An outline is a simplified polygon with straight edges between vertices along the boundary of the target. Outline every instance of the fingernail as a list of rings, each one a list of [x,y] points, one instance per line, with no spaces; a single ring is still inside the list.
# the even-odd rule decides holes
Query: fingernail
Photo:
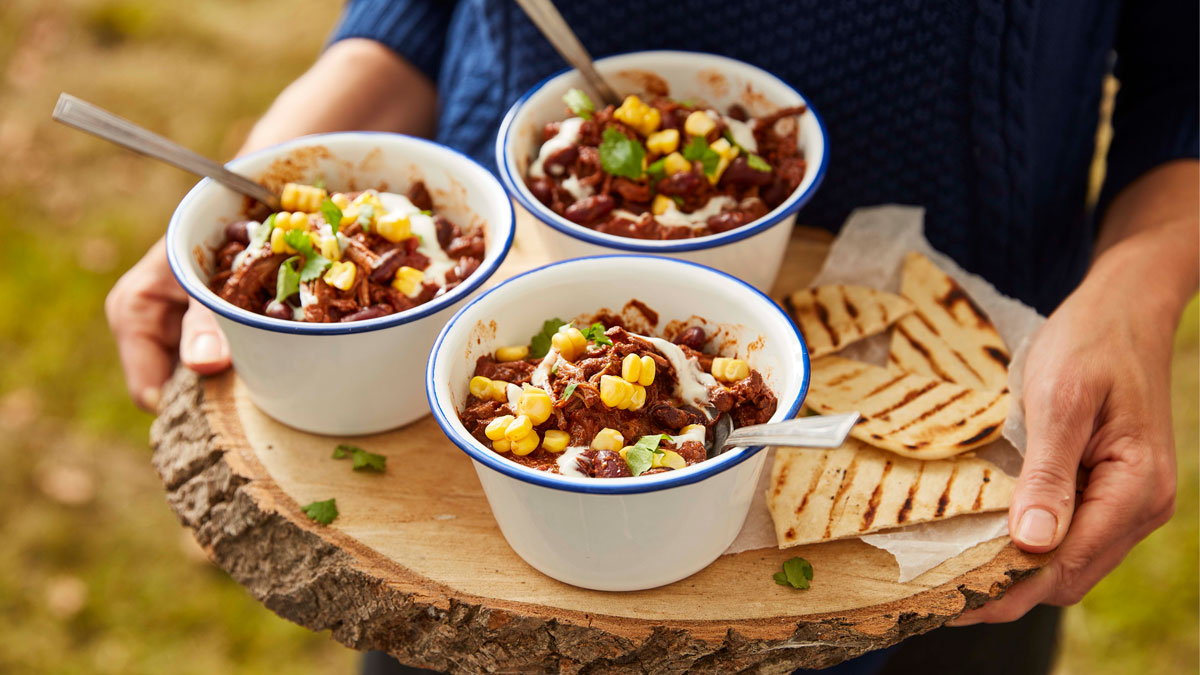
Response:
[[[1057,528],[1057,518],[1047,510],[1039,508],[1029,508],[1021,517],[1017,531],[1017,539],[1024,544],[1039,547],[1050,546],[1053,542]]]
[[[191,341],[187,360],[193,364],[205,364],[212,363],[218,360],[220,356],[220,345],[216,337],[209,333],[200,333]]]
[[[152,412],[157,412],[159,407],[161,392],[159,388],[155,387],[147,387],[142,391],[140,396],[143,407]]]

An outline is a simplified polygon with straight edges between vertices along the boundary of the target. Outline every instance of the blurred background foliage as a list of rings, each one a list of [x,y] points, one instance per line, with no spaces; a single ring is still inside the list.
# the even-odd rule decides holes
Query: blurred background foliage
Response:
[[[106,291],[162,232],[175,205],[195,179],[51,122],[49,115],[60,90],[82,96],[212,157],[229,158],[274,96],[312,62],[341,7],[332,0],[216,0],[170,3],[147,0],[5,0],[0,6],[0,306],[0,605],[0,673],[181,673],[347,673],[357,666],[353,651],[274,616],[207,560],[167,508],[160,483],[148,464],[147,431],[151,418],[129,404],[102,309]],[[1176,340],[1173,402],[1180,463],[1178,513],[1171,522],[1136,548],[1117,571],[1067,614],[1059,673],[1195,673],[1197,666],[1198,548],[1197,499],[1198,313],[1194,301]]]

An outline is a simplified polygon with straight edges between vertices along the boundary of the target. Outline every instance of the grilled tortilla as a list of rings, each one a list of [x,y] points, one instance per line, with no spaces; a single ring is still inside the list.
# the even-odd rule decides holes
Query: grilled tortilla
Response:
[[[1005,510],[1010,504],[1016,481],[987,461],[975,458],[927,461],[904,458],[873,448],[852,438],[839,448],[828,450],[777,448],[767,498],[780,548],[857,536],[895,527],[940,520],[963,514]]]
[[[804,336],[810,355],[816,357],[834,352],[855,341],[880,333],[899,318],[908,314],[914,309],[912,303],[897,295],[862,286],[846,285],[827,285],[796,291],[784,302]]]
[[[850,435],[874,446],[916,459],[943,459],[985,444],[999,437],[1009,407],[1009,394],[1005,391],[979,391],[919,374],[896,372],[880,367],[835,356],[825,356],[812,362],[811,382],[805,405],[822,414],[858,411],[863,416]]]
[[[902,275],[901,294],[915,305],[915,311],[898,322],[893,332],[888,365],[892,370],[924,374],[974,389],[999,391],[1007,388],[1009,352],[991,321],[956,282],[920,253],[908,253]]]

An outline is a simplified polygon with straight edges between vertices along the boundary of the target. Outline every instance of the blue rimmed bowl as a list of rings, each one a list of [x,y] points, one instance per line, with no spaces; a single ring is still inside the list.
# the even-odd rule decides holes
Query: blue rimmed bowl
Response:
[[[486,242],[485,259],[476,272],[452,291],[412,309],[376,319],[343,323],[309,323],[279,320],[244,310],[222,299],[208,287],[216,249],[222,242],[225,225],[242,217],[243,197],[206,178],[181,200],[167,228],[167,253],[172,272],[188,294],[213,311],[228,341],[235,369],[254,403],[268,415],[289,426],[318,434],[353,435],[379,432],[413,422],[429,413],[423,386],[426,361],[438,332],[463,300],[467,299],[495,272],[511,247],[514,231],[513,207],[502,186],[489,171],[461,153],[427,140],[391,133],[345,132],[302,137],[238,158],[226,166],[278,189],[288,181],[310,183],[320,178],[333,190],[377,189],[403,193],[415,182],[424,180],[438,212],[464,228],[483,228]]]
[[[768,292],[781,266],[787,242],[796,222],[796,212],[812,197],[823,179],[828,159],[826,130],[818,113],[797,89],[767,71],[731,58],[707,53],[679,51],[647,51],[623,54],[597,60],[596,67],[620,94],[659,94],[681,100],[694,99],[708,103],[722,113],[735,103],[740,104],[755,118],[785,107],[808,104],[808,112],[799,117],[798,145],[807,160],[807,170],[802,183],[781,205],[760,219],[730,231],[691,239],[652,241],[610,235],[576,224],[553,212],[532,194],[525,182],[526,171],[538,153],[545,124],[563,119],[567,115],[562,97],[571,88],[587,88],[577,70],[565,70],[535,85],[510,108],[500,127],[496,145],[496,160],[503,183],[516,200],[544,225],[537,230],[553,260],[625,252],[667,256],[705,264],[744,280]]]
[[[573,585],[600,590],[635,590],[657,587],[687,577],[714,561],[736,537],[747,515],[766,456],[762,447],[742,447],[680,470],[630,478],[600,479],[567,476],[531,469],[510,460],[474,439],[459,419],[477,359],[501,346],[525,344],[547,318],[574,319],[606,310],[624,317],[631,328],[669,338],[690,325],[704,325],[709,338],[708,348],[745,359],[762,374],[779,401],[772,422],[793,418],[803,401],[809,378],[808,355],[795,325],[777,305],[755,288],[722,272],[687,261],[636,255],[611,255],[553,263],[502,282],[459,310],[439,335],[429,361],[425,384],[432,412],[449,439],[471,458],[497,523],[512,549],[532,566],[551,577]],[[658,315],[653,323],[629,301],[638,299]]]

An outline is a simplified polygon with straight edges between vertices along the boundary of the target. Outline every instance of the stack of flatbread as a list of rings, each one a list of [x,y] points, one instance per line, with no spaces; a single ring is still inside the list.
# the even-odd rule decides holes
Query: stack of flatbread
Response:
[[[956,282],[924,256],[910,252],[905,261],[899,295],[861,286],[831,285],[797,291],[785,302],[804,336],[813,361],[807,407],[818,414],[859,411],[861,418],[844,445],[832,450],[777,448],[767,498],[780,548],[858,536],[895,527],[1008,508],[1016,481],[991,463],[973,456],[970,451],[999,438],[1011,398],[1007,388],[1009,353],[991,321]],[[834,354],[849,344],[891,330],[887,367],[856,361]]]

